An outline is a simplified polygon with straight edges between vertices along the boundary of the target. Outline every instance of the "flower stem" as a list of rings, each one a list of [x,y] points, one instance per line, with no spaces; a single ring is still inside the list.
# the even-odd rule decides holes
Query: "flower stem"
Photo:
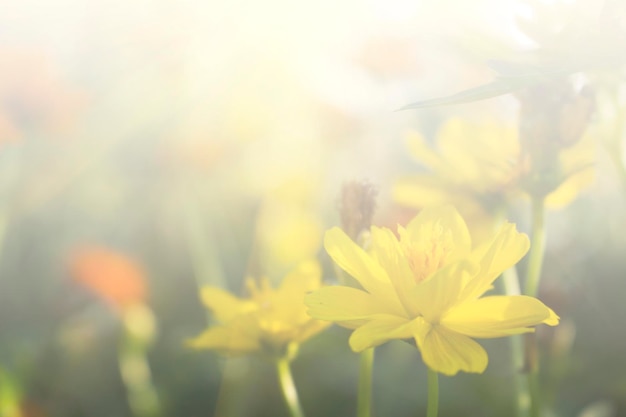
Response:
[[[530,395],[531,400],[530,407],[530,417],[540,417],[541,404],[539,400],[540,396],[539,376],[538,371],[538,367],[535,366],[533,369],[529,370],[528,375],[528,384]]]
[[[139,304],[125,309],[122,314],[123,333],[118,350],[118,362],[121,378],[126,390],[129,404],[134,416],[141,417],[154,417],[162,415],[161,402],[153,382],[148,356],[155,335],[154,314],[147,306]]]
[[[183,225],[186,236],[190,257],[191,264],[196,282],[199,289],[207,285],[220,286],[224,289],[226,281],[224,274],[222,263],[219,258],[217,245],[215,239],[210,238],[216,231],[210,230],[212,225],[203,217],[199,202],[191,195],[182,194],[181,199],[183,203],[182,209],[184,214]]]
[[[304,417],[304,413],[299,402],[297,391],[293,379],[288,358],[279,358],[276,363],[278,376],[283,396],[289,409],[291,417]]]
[[[545,250],[545,228],[544,221],[545,214],[544,197],[539,198],[535,197],[532,200],[532,228],[531,245],[524,293],[528,296],[536,297],[538,290]],[[539,373],[538,355],[536,339],[534,334],[525,335],[525,364],[524,368],[527,373],[527,385],[530,396],[530,417],[539,417],[541,408],[539,383],[538,379]]]
[[[544,198],[532,198],[532,236],[525,287],[525,295],[536,297],[540,280],[544,254],[545,250],[545,237],[544,216],[545,212],[544,203]]]
[[[372,389],[372,378],[374,355],[374,348],[368,348],[360,354],[360,363],[358,389],[357,410],[357,417],[371,417],[371,407],[372,401],[371,397]]]
[[[437,417],[438,413],[438,403],[439,399],[438,388],[438,373],[428,368],[428,394],[427,413],[427,417]]]
[[[517,417],[529,417],[530,397],[529,387],[523,372],[525,363],[524,352],[524,344],[523,335],[514,335],[510,338],[511,354],[511,361],[513,376],[513,380],[516,398],[516,407]],[[520,295],[520,291],[519,280],[515,266],[514,266],[503,272],[503,278],[505,294],[511,296],[516,296]]]
[[[610,158],[614,165],[618,175],[622,188],[626,193],[626,168],[623,162],[622,157],[622,152],[620,148],[619,150],[615,151],[609,151]]]

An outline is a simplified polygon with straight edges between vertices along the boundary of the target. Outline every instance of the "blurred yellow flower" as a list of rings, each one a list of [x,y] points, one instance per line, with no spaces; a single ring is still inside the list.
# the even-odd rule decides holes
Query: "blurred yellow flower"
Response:
[[[330,229],[325,235],[325,248],[335,262],[360,283],[362,289],[340,286],[325,287],[305,297],[311,317],[332,321],[354,330],[349,341],[351,348],[358,352],[394,339],[414,339],[427,366],[432,370],[452,376],[459,371],[480,373],[485,370],[488,360],[486,352],[473,338],[494,338],[535,331],[530,327],[543,323],[550,325],[558,324],[558,316],[549,308],[535,298],[524,296],[491,296],[479,298],[492,287],[493,281],[505,270],[516,264],[529,249],[528,237],[516,231],[514,224],[506,223],[490,241],[473,249],[469,232],[463,219],[451,205],[438,209],[425,209],[405,227],[398,226],[399,240],[390,229],[371,227],[371,249],[369,253],[357,245],[339,228]]]
[[[258,262],[273,284],[297,265],[305,260],[315,258],[321,247],[321,242],[324,230],[321,219],[315,208],[317,191],[315,182],[307,178],[297,177],[291,177],[266,193],[259,207],[257,218],[256,236],[258,247]]]
[[[436,145],[431,147],[419,133],[410,134],[408,144],[412,155],[427,168],[427,172],[401,178],[394,187],[394,199],[401,204],[418,208],[449,203],[459,208],[472,227],[472,235],[480,240],[486,233],[491,233],[493,227],[484,227],[493,223],[493,213],[502,208],[508,202],[525,193],[530,180],[531,161],[520,145],[517,131],[514,127],[493,123],[473,123],[459,119],[452,119],[443,125],[436,139]],[[551,191],[546,197],[546,205],[555,208],[568,205],[593,178],[593,153],[588,141],[583,140],[571,147],[562,149],[559,154],[558,166],[552,166],[550,183],[546,185]]]
[[[201,349],[213,349],[227,355],[235,356],[258,352],[280,357],[286,355],[291,345],[302,343],[328,326],[326,322],[313,319],[306,314],[306,307],[303,302],[306,293],[321,288],[321,270],[317,262],[309,261],[301,264],[284,278],[280,286],[276,289],[271,288],[268,280],[264,279],[259,282],[249,278],[246,283],[251,297],[243,299],[236,297],[228,292],[216,287],[204,287],[201,293],[202,301],[213,313],[218,324],[211,327],[197,337],[188,342],[191,347]]]

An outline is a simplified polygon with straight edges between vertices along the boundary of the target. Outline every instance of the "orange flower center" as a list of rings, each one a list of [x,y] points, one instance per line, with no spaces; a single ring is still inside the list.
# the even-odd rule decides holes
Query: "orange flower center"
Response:
[[[403,242],[404,251],[415,280],[418,283],[426,279],[446,264],[454,246],[450,235],[444,231],[440,225],[434,225],[431,230],[424,231],[422,238],[416,241]]]

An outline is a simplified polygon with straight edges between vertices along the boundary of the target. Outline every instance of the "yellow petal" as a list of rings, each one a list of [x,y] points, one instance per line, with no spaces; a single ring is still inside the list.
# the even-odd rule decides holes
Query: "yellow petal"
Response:
[[[195,338],[187,342],[190,347],[197,349],[214,349],[225,354],[236,355],[240,355],[256,351],[260,349],[259,340],[255,329],[242,325],[235,325],[231,326],[219,326],[210,328]]]
[[[469,184],[475,183],[479,180],[480,162],[476,156],[476,142],[481,140],[482,133],[479,125],[457,118],[453,118],[448,120],[441,128],[437,136],[437,144],[444,159],[448,166],[443,174],[447,176],[451,176],[455,179]]]
[[[481,270],[477,275],[466,287],[461,296],[462,299],[468,300],[477,298],[491,288],[493,282],[502,272],[516,264],[526,253],[530,246],[529,238],[524,234],[517,232],[515,225],[511,223],[507,223],[503,225],[498,233],[491,242],[480,247],[472,253],[471,258],[480,264]]]
[[[440,155],[427,142],[420,133],[413,131],[407,135],[407,146],[411,154],[415,159],[429,168],[436,171],[440,169],[442,163]]]
[[[328,327],[333,323],[319,320],[309,320],[307,323],[299,327],[298,334],[291,340],[298,343],[302,343]]]
[[[410,321],[405,318],[394,316],[380,316],[355,330],[349,339],[349,343],[353,351],[360,352],[370,347],[374,347],[393,339],[406,339],[412,337],[412,326]]]
[[[243,300],[234,296],[228,292],[216,287],[204,287],[201,291],[201,299],[205,306],[213,312],[216,319],[221,322],[226,322],[242,314],[256,310],[256,304],[247,300]]]
[[[473,242],[483,242],[492,238],[494,220],[489,211],[492,207],[485,207],[478,194],[465,186],[452,184],[430,174],[425,174],[400,179],[395,183],[392,191],[394,201],[402,205],[421,209],[430,206],[440,206],[446,204],[451,204],[459,210],[469,229]],[[505,199],[503,195],[491,195],[495,200],[494,205],[502,204],[500,199]]]
[[[304,304],[304,297],[309,292],[318,289],[321,284],[321,269],[318,263],[314,261],[310,261],[302,263],[295,269],[290,272],[283,280],[279,288],[273,295],[271,303],[276,319],[295,325],[307,321],[309,318],[306,312],[306,307]]]
[[[438,172],[454,179],[458,183],[462,183],[479,193],[495,189],[500,185],[504,185],[510,180],[515,168],[511,161],[515,161],[519,154],[519,144],[514,126],[490,122],[477,123],[459,119],[450,119],[441,129],[437,139],[438,144],[442,157],[447,164],[446,172]]]
[[[550,308],[550,313],[549,317],[545,320],[544,319],[543,324],[548,324],[546,325],[554,326],[558,325],[560,321],[560,317],[551,309]]]
[[[449,265],[435,272],[431,277],[414,288],[411,295],[419,309],[425,320],[432,323],[437,323],[445,312],[459,301],[459,295],[462,289],[465,284],[477,270],[477,266],[469,261],[459,261],[459,262]]]
[[[447,264],[466,257],[470,252],[471,248],[471,240],[469,232],[465,222],[456,209],[450,205],[439,207],[431,207],[425,208],[406,226],[407,238],[411,241],[439,241],[443,240],[448,248]]]
[[[309,307],[308,314],[312,317],[317,319],[333,321],[345,327],[354,328],[370,320],[372,316],[382,314],[393,314],[395,313],[386,309],[386,304],[379,302],[375,296],[358,289],[342,286],[335,286],[331,287],[325,287],[305,296],[305,304]]]
[[[422,358],[425,364],[433,370],[446,375],[454,375],[460,371],[476,373],[483,373],[488,363],[488,359],[486,351],[477,342],[466,336],[456,333],[441,326],[430,326],[427,322],[423,324],[414,335],[417,344],[421,352]]]
[[[299,264],[298,266],[285,276],[278,290],[280,292],[291,295],[298,294],[304,294],[320,287],[321,281],[321,266],[315,261],[307,261]]]
[[[400,245],[397,239],[391,230],[385,228],[371,227],[371,252],[381,266],[386,270],[389,277],[399,299],[406,310],[412,315],[417,315],[419,310],[415,305],[409,294],[416,284],[412,271]]]
[[[562,150],[559,155],[559,159],[563,180],[561,184],[551,193],[546,198],[545,202],[548,207],[556,209],[564,207],[573,201],[583,189],[589,186],[595,179],[596,170],[594,166],[596,162],[596,148],[597,138],[592,135],[586,134],[581,140],[571,147]]]
[[[333,260],[344,270],[358,281],[365,290],[371,294],[375,294],[380,300],[386,304],[386,309],[393,311],[398,315],[404,315],[404,310],[397,297],[386,272],[376,261],[346,235],[341,229],[335,227],[326,232],[324,242],[325,249]]]
[[[555,209],[563,208],[569,204],[579,195],[582,190],[592,184],[595,179],[595,168],[589,167],[569,176],[552,192],[546,196],[545,204],[549,207]]]
[[[313,321],[310,316],[306,313],[307,308],[304,303],[304,295],[321,287],[322,274],[320,266],[315,260],[302,263],[285,277],[278,290],[270,293],[270,297],[266,300],[260,302],[265,318],[275,323],[280,323],[287,328],[291,328],[294,332],[298,332],[299,327],[304,326],[308,326],[310,321]]]
[[[262,264],[262,270],[272,276],[281,275],[300,262],[316,255],[321,246],[321,238],[323,234],[323,226],[318,214],[312,210],[304,209],[305,205],[297,205],[291,200],[282,201],[277,197],[268,196],[260,209],[256,221],[257,226],[256,235],[260,252],[259,260]]]
[[[528,328],[542,323],[553,325],[558,324],[558,316],[540,301],[535,298],[524,296],[491,296],[458,305],[446,312],[440,323],[447,328],[454,331],[471,337],[486,338],[502,337],[522,333],[531,332],[535,329]]]

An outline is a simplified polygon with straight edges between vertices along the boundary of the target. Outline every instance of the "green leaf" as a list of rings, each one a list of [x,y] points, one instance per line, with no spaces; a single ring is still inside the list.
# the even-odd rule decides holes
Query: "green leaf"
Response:
[[[488,66],[496,72],[497,76],[492,82],[448,96],[416,102],[403,107],[399,110],[415,109],[438,106],[467,103],[495,97],[514,92],[520,89],[537,84],[554,80],[582,70],[582,68],[565,66],[559,67],[552,65],[547,65],[535,66],[524,63],[519,63],[511,61],[492,60],[488,62]]]
[[[513,92],[519,89],[533,84],[542,80],[538,77],[512,77],[510,78],[497,78],[490,83],[463,91],[449,96],[420,101],[406,105],[398,110],[416,109],[437,106],[467,103],[495,97]]]

